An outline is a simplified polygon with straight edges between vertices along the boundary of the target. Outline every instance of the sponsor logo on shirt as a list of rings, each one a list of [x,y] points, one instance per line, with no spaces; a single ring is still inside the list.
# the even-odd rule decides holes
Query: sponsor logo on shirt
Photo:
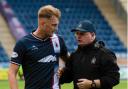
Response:
[[[57,61],[56,57],[52,55],[49,55],[39,60],[38,62],[42,62],[45,63]]]
[[[13,58],[14,58],[18,57],[18,53],[17,52],[13,52],[11,56]]]

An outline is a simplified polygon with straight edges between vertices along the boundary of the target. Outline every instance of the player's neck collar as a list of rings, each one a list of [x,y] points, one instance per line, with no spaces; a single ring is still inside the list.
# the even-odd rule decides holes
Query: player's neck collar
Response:
[[[47,41],[45,40],[50,39],[48,38],[42,39],[33,34],[33,32],[31,32],[31,35],[36,39],[42,41]]]

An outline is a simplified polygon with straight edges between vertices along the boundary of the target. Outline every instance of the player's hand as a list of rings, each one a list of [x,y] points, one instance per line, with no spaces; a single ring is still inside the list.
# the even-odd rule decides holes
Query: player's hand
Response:
[[[60,67],[59,66],[58,73],[57,74],[59,78],[61,77],[64,71],[64,68]]]
[[[87,79],[78,79],[78,81],[77,85],[79,89],[90,89],[91,87],[91,85],[92,81]]]

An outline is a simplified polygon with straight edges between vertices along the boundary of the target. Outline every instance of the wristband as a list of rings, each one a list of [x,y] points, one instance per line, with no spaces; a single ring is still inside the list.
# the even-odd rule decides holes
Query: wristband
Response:
[[[96,88],[96,84],[94,80],[92,80],[91,88]]]

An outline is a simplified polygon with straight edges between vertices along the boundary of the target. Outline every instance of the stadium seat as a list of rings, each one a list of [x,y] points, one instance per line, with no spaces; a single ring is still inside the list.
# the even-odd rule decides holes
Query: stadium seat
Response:
[[[1,44],[0,42],[0,62],[9,62],[9,58]]]

